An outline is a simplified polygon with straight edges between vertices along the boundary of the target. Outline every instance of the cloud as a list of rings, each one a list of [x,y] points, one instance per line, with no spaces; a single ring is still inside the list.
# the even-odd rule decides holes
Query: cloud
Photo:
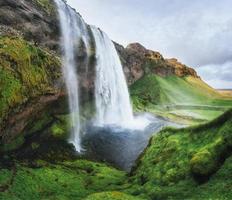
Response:
[[[232,61],[221,64],[216,64],[201,66],[202,67],[198,68],[198,72],[200,76],[205,77],[205,81],[211,85],[216,88],[232,88]]]
[[[184,63],[197,69],[204,69],[200,66],[212,65],[211,69],[214,67],[220,68],[225,63],[232,62],[232,16],[231,12],[232,0],[196,0],[192,1],[180,0],[148,0],[146,1],[136,0],[69,0],[67,1],[80,12],[88,23],[96,25],[102,29],[114,40],[124,45],[133,42],[139,42],[148,48],[159,51],[166,57],[175,57]],[[204,73],[202,78],[208,80],[208,74]],[[224,79],[224,76],[219,79]]]

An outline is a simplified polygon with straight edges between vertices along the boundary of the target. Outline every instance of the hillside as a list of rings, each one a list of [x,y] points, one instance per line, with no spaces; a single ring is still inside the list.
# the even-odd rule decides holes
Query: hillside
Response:
[[[134,170],[129,181],[135,185],[131,188],[133,192],[152,199],[232,199],[232,193],[227,191],[231,186],[231,175],[230,171],[232,166],[232,155],[231,151],[232,147],[231,139],[232,119],[232,109],[208,124],[195,127],[180,129],[175,129],[169,128],[165,129],[151,139],[150,143],[138,162],[138,166]]]
[[[81,159],[73,160],[60,160],[52,156],[54,160],[44,160],[41,156],[41,152],[31,154],[33,159],[23,159],[18,157],[14,157],[14,155],[6,155],[1,159],[0,178],[0,199],[8,200],[17,199],[71,199],[69,198],[92,200],[99,199],[114,200],[136,199],[140,200],[163,199],[190,199],[194,200],[199,199],[217,199],[224,200],[232,198],[230,190],[231,186],[232,154],[231,132],[232,126],[232,109],[218,118],[211,122],[204,125],[181,129],[166,128],[156,135],[152,137],[148,146],[140,157],[131,173],[127,175],[126,173],[106,165]],[[59,153],[59,157],[70,155],[66,153],[68,148],[59,144],[59,148],[63,148]],[[31,147],[34,152],[38,151],[40,146],[32,142]],[[25,156],[23,152],[19,151],[19,155]],[[10,156],[15,158],[10,160]]]
[[[202,81],[200,78],[196,78],[191,76],[182,77],[173,76],[161,77],[157,75],[151,75],[153,74],[145,76],[141,79],[135,82],[130,88],[132,98],[134,106],[137,110],[144,110],[149,111],[168,118],[177,122],[186,123],[197,123],[202,122],[213,119],[225,111],[232,106],[232,98],[222,95]]]
[[[232,107],[232,98],[227,94],[217,91],[208,85],[199,77],[194,69],[181,63],[176,59],[166,59],[159,53],[148,49],[137,43],[133,43],[124,48],[116,43],[116,45],[123,64],[126,77],[130,86],[130,92],[134,107],[138,111],[143,110],[154,113],[169,119],[178,123],[189,124],[201,123],[213,119],[221,114],[229,108]]]

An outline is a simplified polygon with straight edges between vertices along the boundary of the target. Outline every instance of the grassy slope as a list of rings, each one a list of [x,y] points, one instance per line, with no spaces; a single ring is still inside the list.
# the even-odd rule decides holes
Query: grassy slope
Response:
[[[220,117],[209,123],[199,126],[181,129],[177,129],[167,128],[152,138],[149,145],[137,163],[138,164],[129,177],[123,172],[112,168],[106,165],[84,160],[66,161],[58,160],[52,163],[48,160],[44,162],[43,157],[28,161],[24,160],[13,162],[8,163],[0,162],[0,199],[9,200],[45,199],[48,200],[56,199],[60,200],[77,199],[95,200],[99,199],[106,200],[159,199],[178,199],[228,200],[232,198],[231,188],[232,182],[232,177],[231,173],[232,167],[232,109]],[[58,151],[54,150],[53,154],[54,160],[57,160],[55,153],[61,154],[66,150]],[[32,146],[32,152],[35,147]]]
[[[148,198],[155,199],[232,199],[231,187],[232,183],[231,168],[232,170],[232,136],[231,132],[232,128],[232,109],[225,114],[210,123],[196,127],[181,129],[174,129],[168,128],[162,131],[158,135],[153,137],[149,146],[142,157],[137,168],[133,173],[134,174],[130,180],[133,185],[129,192]]]
[[[232,98],[232,90],[230,89],[226,89],[224,90],[217,90],[221,95],[226,96]]]
[[[154,75],[147,75],[133,84],[130,89],[133,102],[135,108],[139,110],[147,110],[155,113],[169,118],[177,122],[180,121],[186,123],[197,123],[202,122],[213,119],[221,114],[230,107],[232,107],[232,98],[227,97],[220,94],[215,90],[207,85],[200,79],[189,77],[181,78],[174,76],[165,77],[165,78]]]

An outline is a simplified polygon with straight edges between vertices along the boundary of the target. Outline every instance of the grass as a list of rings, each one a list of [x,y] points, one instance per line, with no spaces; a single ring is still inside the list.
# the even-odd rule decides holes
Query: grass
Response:
[[[224,188],[230,188],[232,183],[230,178],[229,171],[231,168],[232,142],[232,137],[231,133],[232,127],[232,109],[220,117],[211,122],[204,125],[180,129],[167,128],[162,131],[151,139],[150,144],[139,161],[136,169],[134,169],[132,176],[130,180],[132,186],[127,192],[151,199],[232,199],[232,193],[227,190],[227,193]],[[224,175],[225,182],[223,179]]]
[[[230,172],[232,168],[232,109],[218,118],[206,124],[181,129],[167,128],[163,130],[152,138],[147,148],[137,161],[137,165],[129,175],[124,172],[113,168],[107,165],[94,162],[79,158],[70,158],[70,147],[62,143],[57,143],[63,139],[63,131],[66,127],[64,126],[67,116],[57,116],[58,121],[53,123],[50,130],[52,136],[45,135],[49,140],[41,140],[38,135],[28,144],[30,148],[26,147],[18,150],[19,158],[14,152],[1,158],[0,167],[0,199],[9,200],[19,199],[24,200],[30,199],[34,200],[41,199],[51,200],[55,199],[62,200],[74,199],[93,200],[104,199],[108,200],[157,199],[169,199],[176,200],[183,199],[224,200],[232,198],[232,194],[230,191],[232,183]],[[51,136],[55,138],[52,141]],[[23,158],[19,159],[21,154]]]
[[[84,199],[85,200],[142,200],[142,199],[132,196],[116,191],[112,191],[114,192],[106,192],[96,193],[91,195]]]
[[[41,166],[34,168],[30,168],[21,164],[17,164],[15,168],[15,174],[11,183],[8,181],[13,177],[11,170],[7,169],[0,169],[0,188],[7,184],[7,189],[0,193],[0,199],[11,200],[15,199],[26,200],[30,199],[33,200],[39,200],[44,199],[49,200],[60,199],[58,200],[75,199],[81,199],[93,193],[115,189],[120,189],[126,177],[125,173],[112,168],[105,165],[84,160],[80,160],[73,162],[64,162],[54,165],[40,161]]]
[[[145,75],[142,79],[135,82],[130,88],[131,96],[135,110],[142,110],[149,111],[167,118],[173,121],[178,122],[189,124],[196,124],[211,120],[215,118],[224,112],[232,106],[232,98],[222,95],[212,88],[206,84],[199,78],[189,77],[180,78],[176,76],[161,77],[156,75]]]

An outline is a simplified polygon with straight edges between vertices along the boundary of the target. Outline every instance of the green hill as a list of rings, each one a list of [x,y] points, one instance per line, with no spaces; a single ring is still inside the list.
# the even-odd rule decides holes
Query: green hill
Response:
[[[232,167],[232,109],[211,122],[198,126],[180,129],[166,128],[156,135],[152,137],[148,146],[138,160],[136,165],[130,174],[118,170],[106,165],[81,159],[65,161],[52,161],[50,162],[35,158],[32,160],[13,160],[6,156],[2,157],[1,161],[0,176],[0,199],[8,200],[17,199],[45,199],[49,200],[56,199],[84,199],[88,200],[97,199],[115,200],[128,199],[148,200],[155,199],[169,199],[176,200],[183,199],[194,200],[198,199],[207,200],[227,200],[232,199],[231,187],[232,183],[232,177],[231,173]]]
[[[211,120],[218,116],[232,106],[232,98],[222,95],[202,81],[200,78],[190,76],[182,77],[172,76],[162,77],[157,75],[151,74],[153,75],[147,75],[142,78],[134,83],[130,88],[132,98],[135,109],[140,110],[146,110],[168,118],[177,122],[186,123],[195,123],[204,122],[208,120]]]
[[[201,199],[205,200],[212,199],[232,199],[231,187],[232,183],[232,178],[231,174],[232,166],[232,136],[231,132],[232,128],[232,109],[218,118],[211,122],[203,125],[190,128],[178,129],[167,128],[152,138],[148,147],[139,161],[136,169],[134,169],[132,176],[130,180],[133,184],[133,186],[129,191],[150,199]]]

